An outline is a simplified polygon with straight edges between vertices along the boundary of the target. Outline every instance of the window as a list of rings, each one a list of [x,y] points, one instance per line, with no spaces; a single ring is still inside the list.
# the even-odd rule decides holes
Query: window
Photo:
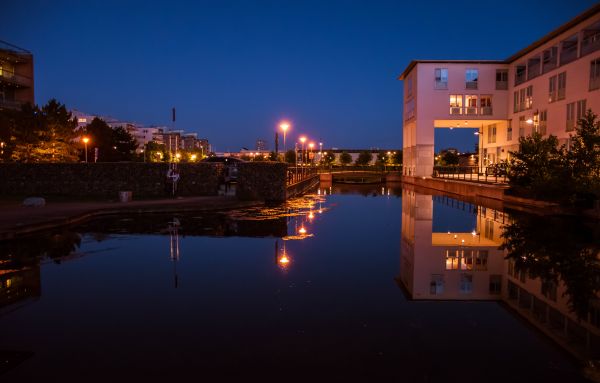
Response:
[[[519,137],[524,137],[525,135],[525,131],[526,125],[525,116],[520,116],[519,119]]]
[[[566,64],[576,59],[577,57],[578,38],[577,34],[572,36],[561,42],[560,61],[560,65]]]
[[[600,58],[595,60],[591,61],[590,70],[590,77],[589,90],[591,90],[600,89]]]
[[[446,68],[436,68],[435,71],[435,89],[447,89],[448,85],[448,69]]]
[[[464,96],[455,94],[456,95],[451,95],[449,96],[450,106],[450,114],[462,114],[463,98],[463,97]]]
[[[466,294],[470,293],[472,292],[473,284],[473,275],[464,273],[460,275],[460,292]]]
[[[413,87],[412,75],[407,78],[406,89],[406,98],[408,99],[412,97]]]
[[[558,73],[557,100],[561,100],[565,98],[566,90],[566,72]]]
[[[430,293],[431,295],[435,295],[442,294],[444,289],[444,284],[443,275],[439,274],[432,274],[431,276],[430,289]]]
[[[567,104],[566,131],[573,131],[577,125],[578,121],[584,116],[586,108],[586,100],[579,100],[579,101]]]
[[[542,57],[542,72],[545,73],[557,67],[558,52],[558,48],[559,47],[555,46],[544,51]]]
[[[533,86],[531,85],[526,88],[525,108],[526,109],[531,109],[533,104]]]
[[[514,106],[513,111],[514,113],[519,112],[519,93],[520,92],[516,91],[514,93]]]
[[[492,107],[492,96],[490,95],[481,95],[480,103],[481,109],[481,114],[484,115],[492,115],[493,110]]]
[[[415,117],[414,115],[414,111],[415,107],[414,108],[415,100],[411,99],[406,102],[405,101],[404,116],[404,120],[407,121]]]
[[[459,254],[463,251],[457,250],[446,250],[446,270],[458,270],[460,266],[460,260],[461,254]]]
[[[466,89],[478,89],[478,69],[467,69],[466,72]]]
[[[557,100],[557,77],[556,75],[549,78],[549,102],[553,102]]]
[[[539,121],[538,126],[538,131],[541,135],[545,135],[547,130],[547,110],[542,110],[544,111],[539,112],[539,118],[538,116]]]
[[[508,120],[507,129],[507,137],[506,139],[507,141],[511,141],[512,139],[512,120]]]
[[[490,275],[489,278],[489,293],[495,295],[500,294],[501,292],[501,286],[502,276],[500,275]]]
[[[477,110],[478,107],[477,103],[478,97],[477,95],[466,95],[465,98],[466,110],[466,114],[474,115],[477,114],[478,108]]]
[[[496,72],[496,90],[504,90],[508,89],[508,70],[504,69],[497,69]]]
[[[517,65],[515,69],[515,86],[516,86],[522,83],[526,80],[526,66],[524,65]]]
[[[527,72],[528,72],[527,76],[528,80],[532,79],[538,76],[541,72],[541,60],[540,55],[536,57],[530,58],[528,61],[527,68]]]
[[[519,111],[521,111],[525,110],[526,100],[526,89],[524,88],[519,91]]]
[[[488,144],[495,143],[496,143],[496,136],[497,128],[496,124],[492,124],[488,126],[488,130],[487,134],[488,140]]]
[[[581,54],[582,56],[598,50],[600,50],[600,20],[586,28],[583,32],[583,38],[581,44]]]

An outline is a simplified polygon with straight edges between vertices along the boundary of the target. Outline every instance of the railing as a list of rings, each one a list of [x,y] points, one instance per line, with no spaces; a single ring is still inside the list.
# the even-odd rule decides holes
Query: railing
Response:
[[[526,72],[524,68],[522,71],[523,72],[518,72],[515,76],[515,86],[520,84],[526,81]]]
[[[437,81],[436,80],[434,89],[439,90],[444,90],[448,89],[448,82],[446,81]]]
[[[0,70],[0,78],[1,80],[24,86],[32,86],[32,79],[28,77],[17,74],[4,70]]]
[[[506,183],[507,181],[506,169],[496,166],[490,166],[482,168],[475,166],[434,166],[433,177],[450,179],[471,181],[478,182],[483,182]]]
[[[17,110],[21,109],[21,108],[24,103],[25,102],[16,101],[12,100],[0,99],[0,108],[13,109],[17,109]]]
[[[481,115],[491,115],[493,114],[493,110],[492,107],[481,107]]]
[[[453,115],[458,115],[462,114],[462,107],[450,107],[450,114]]]
[[[315,166],[310,166],[290,167],[290,165],[287,169],[287,184],[290,185],[305,180],[318,173],[318,168]]]
[[[375,165],[326,165],[318,167],[318,173],[353,172],[376,172],[383,173],[393,171],[402,171],[402,165],[384,165],[379,164]]]
[[[569,46],[565,46],[562,50],[560,56],[560,65],[564,65],[576,59],[577,57],[577,44],[575,41],[575,43]]]
[[[466,81],[465,87],[467,88],[465,89],[478,89],[478,82],[476,81]]]
[[[508,88],[508,81],[496,81],[496,90],[507,90]]]
[[[583,40],[582,38],[581,54],[584,55],[588,54],[597,50],[600,50],[600,31],[597,31],[597,32],[588,36],[586,36]]]

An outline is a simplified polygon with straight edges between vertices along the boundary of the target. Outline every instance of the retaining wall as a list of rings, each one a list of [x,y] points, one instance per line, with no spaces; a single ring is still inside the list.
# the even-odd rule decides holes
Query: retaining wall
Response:
[[[287,164],[280,162],[244,162],[238,164],[238,175],[236,195],[240,200],[261,200],[269,202],[278,202],[285,201],[286,197],[286,182]]]

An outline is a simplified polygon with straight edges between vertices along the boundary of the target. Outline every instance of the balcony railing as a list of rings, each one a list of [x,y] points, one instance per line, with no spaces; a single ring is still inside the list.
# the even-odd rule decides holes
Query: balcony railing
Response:
[[[561,100],[565,98],[565,88],[559,88],[557,91],[557,100]]]
[[[462,109],[464,108],[460,107],[450,107],[450,114],[453,115],[458,115],[462,114],[463,110]]]
[[[476,81],[466,81],[466,89],[478,89],[478,82]]]
[[[600,31],[594,31],[596,32],[587,36],[582,40],[581,53],[583,55],[585,55],[591,53],[595,51],[600,50]]]
[[[526,72],[523,68],[522,72],[517,72],[515,76],[515,85],[518,85],[526,81]]]
[[[470,115],[476,115],[478,114],[478,110],[477,107],[467,107],[465,108],[466,112],[465,114]]]
[[[507,90],[508,88],[508,82],[506,81],[496,81],[496,90]]]
[[[589,90],[593,90],[598,89],[600,88],[600,77],[593,77],[595,78],[590,78]]]
[[[575,42],[575,44],[568,46],[564,47],[561,52],[560,57],[560,65],[564,65],[575,60],[577,57],[577,45]]]
[[[493,114],[493,110],[491,106],[487,107],[481,107],[481,112],[480,110],[481,115],[491,115]]]
[[[446,81],[436,81],[435,84],[435,89],[438,90],[444,90],[448,89],[448,82]]]
[[[30,87],[31,85],[32,87],[32,79],[28,77],[17,74],[4,70],[0,70],[0,82],[7,82],[13,84]]]
[[[0,108],[5,109],[21,109],[23,102],[12,100],[0,99]]]

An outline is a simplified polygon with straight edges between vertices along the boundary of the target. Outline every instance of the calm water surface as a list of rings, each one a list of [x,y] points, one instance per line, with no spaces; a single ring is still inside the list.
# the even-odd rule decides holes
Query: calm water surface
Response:
[[[287,380],[375,381],[440,382],[456,381],[567,382],[582,381],[581,365],[551,337],[581,346],[575,351],[593,355],[596,336],[592,307],[577,307],[576,301],[591,301],[592,296],[581,297],[581,291],[594,291],[595,286],[565,287],[560,275],[553,286],[543,268],[529,274],[523,260],[505,260],[507,250],[498,250],[504,226],[514,220],[503,212],[437,196],[382,185],[347,188],[333,186],[280,207],[209,214],[133,216],[103,219],[78,227],[1,245],[0,352],[4,360],[0,381],[173,381],[192,376],[195,380],[223,381],[253,378]],[[572,315],[578,309],[586,315],[582,322]],[[540,226],[531,222],[513,230]],[[564,337],[566,326],[577,337]]]

